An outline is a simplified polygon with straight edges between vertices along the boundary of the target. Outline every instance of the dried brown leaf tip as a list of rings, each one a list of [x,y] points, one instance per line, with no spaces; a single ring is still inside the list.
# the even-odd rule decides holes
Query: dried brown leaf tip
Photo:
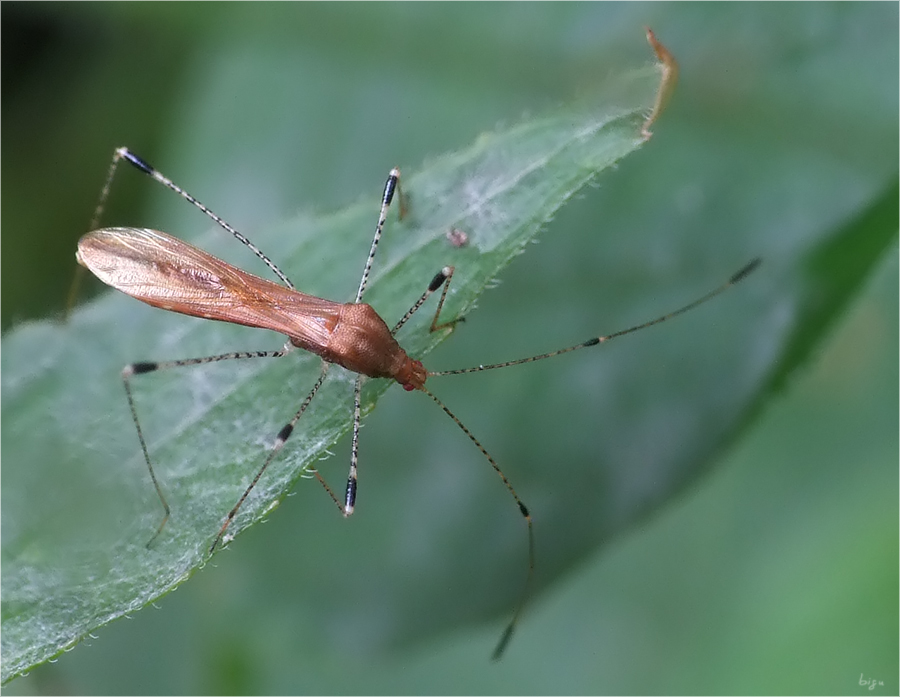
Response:
[[[653,31],[648,27],[646,31],[647,39],[654,50],[659,61],[661,73],[661,80],[653,107],[649,115],[643,124],[641,133],[644,139],[648,140],[652,135],[650,128],[655,122],[666,107],[677,82],[679,69],[675,58],[663,44],[658,41]]]

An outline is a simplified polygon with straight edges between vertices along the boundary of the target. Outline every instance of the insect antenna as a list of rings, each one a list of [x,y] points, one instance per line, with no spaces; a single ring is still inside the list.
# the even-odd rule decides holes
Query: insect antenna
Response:
[[[712,299],[742,280],[759,266],[761,260],[756,258],[730,277],[726,283],[694,301],[674,311],[644,323],[606,335],[592,338],[579,344],[540,355],[489,365],[481,365],[469,368],[445,371],[428,372],[428,377],[478,372],[533,362],[603,343],[617,337],[636,332],[668,320],[685,313]],[[450,409],[424,386],[419,389],[427,394],[456,424],[486,457],[515,500],[527,524],[528,534],[528,572],[522,596],[510,621],[503,632],[492,654],[492,661],[501,658],[512,636],[529,597],[535,565],[533,528],[532,519],[528,510],[497,463],[478,440]],[[433,331],[446,294],[453,268],[449,266],[437,275],[427,291],[409,314],[413,311],[443,282],[447,280],[432,326]],[[404,316],[397,328],[409,317]]]
[[[615,338],[636,332],[666,321],[683,314],[709,301],[742,280],[759,266],[761,262],[761,258],[756,258],[730,277],[728,281],[712,291],[688,304],[674,311],[646,322],[610,334],[592,338],[578,344],[535,356],[489,365],[481,365],[467,368],[444,371],[427,372],[429,377],[448,375],[454,375],[478,372],[534,362],[607,342]]]

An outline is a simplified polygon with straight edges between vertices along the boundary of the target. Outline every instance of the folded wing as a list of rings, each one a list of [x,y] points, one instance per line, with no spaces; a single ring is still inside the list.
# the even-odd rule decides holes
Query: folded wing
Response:
[[[76,259],[105,283],[147,304],[183,314],[273,330],[301,340],[303,344],[326,344],[339,320],[342,304],[308,295],[246,272],[178,239],[158,231],[138,228],[105,228],[88,233],[79,242]]]

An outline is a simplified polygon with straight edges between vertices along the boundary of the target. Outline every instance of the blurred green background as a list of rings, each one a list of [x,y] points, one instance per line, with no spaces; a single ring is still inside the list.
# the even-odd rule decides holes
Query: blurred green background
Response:
[[[515,355],[548,347],[529,338],[585,337],[595,330],[598,305],[615,305],[615,297],[596,297],[595,260],[615,255],[647,278],[675,246],[710,277],[729,273],[746,258],[724,258],[721,249],[783,251],[785,259],[825,224],[835,227],[884,188],[897,169],[897,5],[712,5],[405,5],[3,4],[2,317],[4,328],[60,313],[71,277],[75,240],[85,231],[114,146],[127,145],[248,231],[305,209],[330,210],[362,196],[376,201],[385,172],[468,144],[482,131],[569,98],[597,79],[598,66],[640,64],[649,57],[641,26],[650,25],[682,62],[682,83],[651,144],[561,212],[537,245],[515,262],[464,328],[428,362],[454,366],[480,362],[501,340]],[[894,248],[806,365],[698,485],[587,559],[534,601],[504,662],[490,665],[486,657],[503,621],[433,636],[412,646],[374,649],[359,619],[320,626],[292,610],[291,597],[306,593],[297,571],[309,546],[332,551],[335,565],[315,573],[353,573],[353,546],[367,544],[363,515],[346,524],[324,506],[310,529],[298,495],[155,609],[100,629],[95,638],[6,687],[8,694],[93,693],[863,693],[860,678],[884,681],[871,694],[898,692],[897,255]],[[602,355],[518,377],[519,388],[440,385],[444,397],[511,462],[531,457],[566,476],[566,461],[588,458],[599,433],[584,389],[572,398],[573,380],[601,386]],[[439,451],[443,461],[467,463],[475,457],[441,418],[391,393],[366,423],[367,515],[374,516],[399,443],[419,462]],[[192,219],[180,203],[139,177],[120,178],[108,218],[176,232]],[[780,179],[791,157],[802,161],[803,180]],[[668,219],[647,199],[670,201]],[[465,549],[433,549],[432,553],[465,555]],[[613,229],[597,244],[597,225]],[[572,507],[595,504],[589,492]]]

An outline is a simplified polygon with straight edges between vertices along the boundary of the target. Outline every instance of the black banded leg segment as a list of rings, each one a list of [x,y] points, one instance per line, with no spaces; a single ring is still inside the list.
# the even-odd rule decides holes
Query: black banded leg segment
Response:
[[[361,389],[363,376],[358,375],[354,386],[354,415],[350,469],[342,503],[318,471],[314,471],[315,476],[345,517],[352,515],[355,505],[357,486],[358,460],[358,452],[361,412]],[[364,267],[355,301],[357,303],[362,302],[388,213],[395,195],[399,198],[401,220],[406,215],[406,208],[400,186],[400,170],[394,167],[389,174],[384,187],[380,212],[372,242]],[[406,314],[411,315],[414,310]]]
[[[446,277],[442,293],[437,306],[430,328],[430,332],[434,332],[446,328],[453,328],[459,321],[465,321],[465,317],[458,317],[452,320],[438,324],[438,319],[448,293],[450,284],[454,271],[454,266],[446,267],[433,279],[431,288],[442,274]]]
[[[317,470],[313,470],[313,473],[330,497],[343,516],[348,517],[354,512],[357,485],[358,445],[359,438],[361,407],[360,393],[361,389],[362,376],[358,376],[354,392],[354,424],[351,449],[351,462],[343,502],[336,496],[333,490]]]
[[[358,450],[361,410],[361,391],[363,376],[357,375],[354,391],[354,417],[351,454],[351,463],[346,486],[345,493],[344,504],[342,510],[344,516],[349,517],[353,513],[355,504],[357,485],[357,476]]]
[[[605,335],[591,338],[581,343],[554,351],[526,358],[488,365],[481,365],[469,368],[445,371],[429,372],[429,377],[470,373],[478,372],[529,363],[557,356],[577,350],[602,344],[616,338],[636,332],[664,322],[683,314],[711,300],[742,280],[759,266],[761,262],[761,258],[756,258],[732,275],[727,282],[707,294],[680,308],[654,319],[632,327]]]
[[[357,303],[361,302],[366,289],[370,273],[382,234],[387,215],[395,193],[399,190],[400,172],[398,168],[394,168],[390,172],[384,188],[380,213],[373,239],[363,272],[355,301]],[[404,212],[401,196],[401,218]]]
[[[435,275],[424,293],[403,316],[393,328],[390,334],[395,335],[399,330],[425,302],[428,298],[442,286],[443,290],[435,313],[429,331],[432,332],[449,327],[453,327],[458,321],[464,321],[464,317],[459,317],[453,320],[439,324],[437,322],[448,292],[450,283],[455,270],[453,266],[447,266]]]
[[[237,513],[272,461],[284,445],[292,433],[296,424],[306,410],[326,378],[330,364],[323,362],[322,373],[294,416],[279,432],[271,449],[263,464],[237,502],[227,515],[224,522],[209,549],[210,555],[214,552]],[[316,471],[316,475],[324,485],[324,482]]]
[[[101,196],[92,219],[91,229],[95,229],[103,212],[120,159],[124,160],[140,171],[177,194],[197,208],[248,248],[269,267],[272,272],[289,288],[295,289],[294,285],[280,269],[246,237],[218,215],[201,202],[153,167],[146,161],[132,152],[126,147],[120,147],[115,150],[104,187],[101,192]]]
[[[151,479],[164,510],[164,516],[156,532],[145,545],[149,548],[162,531],[170,516],[170,509],[151,463],[145,438],[140,425],[130,382],[131,376],[178,367],[196,365],[226,360],[270,357],[275,358],[283,356],[287,353],[287,348],[275,351],[233,352],[215,356],[160,362],[138,362],[125,366],[122,371],[122,377],[127,399],[140,444]]]
[[[510,621],[504,630],[492,654],[492,660],[498,660],[504,652],[513,634],[529,596],[535,565],[535,557],[533,527],[532,519],[528,509],[518,495],[507,477],[496,462],[479,441],[449,408],[424,386],[419,389],[429,396],[456,424],[484,455],[500,478],[513,498],[527,525],[528,543],[528,569],[522,596]]]

